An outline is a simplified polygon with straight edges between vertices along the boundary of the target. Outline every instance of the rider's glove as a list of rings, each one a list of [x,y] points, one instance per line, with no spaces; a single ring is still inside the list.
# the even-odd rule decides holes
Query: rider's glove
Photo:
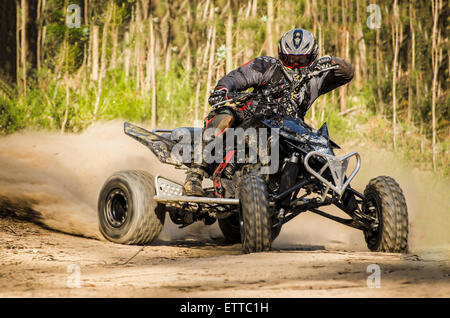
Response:
[[[227,95],[228,91],[228,89],[224,87],[217,87],[211,94],[208,100],[209,104],[212,106],[223,101],[228,99]]]
[[[327,55],[322,57],[321,57],[311,64],[310,69],[313,70],[320,70],[324,68],[329,67],[333,64],[334,64],[331,56]]]

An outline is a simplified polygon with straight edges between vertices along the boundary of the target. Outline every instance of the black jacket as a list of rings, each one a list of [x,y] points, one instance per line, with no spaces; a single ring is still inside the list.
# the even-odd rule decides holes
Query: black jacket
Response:
[[[284,85],[291,82],[289,76],[285,71],[283,66],[279,60],[275,58],[266,56],[261,56],[249,62],[230,72],[219,81],[215,89],[226,88],[229,92],[238,91],[243,91],[251,87],[256,90],[280,85]],[[336,57],[332,57],[332,63],[340,65],[338,69],[325,72],[318,76],[311,79],[305,86],[304,90],[305,92],[303,100],[299,101],[297,112],[298,116],[302,118],[314,101],[321,95],[349,82],[353,77],[354,72],[352,66],[347,62],[342,59]],[[264,112],[262,108],[257,103],[253,102],[240,109],[243,111],[243,118]]]

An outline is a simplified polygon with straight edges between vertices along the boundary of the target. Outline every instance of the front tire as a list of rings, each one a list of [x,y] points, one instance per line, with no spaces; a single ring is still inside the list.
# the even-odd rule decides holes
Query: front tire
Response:
[[[99,228],[104,237],[110,241],[122,244],[147,244],[153,241],[162,230],[165,216],[165,212],[162,206],[157,204],[153,199],[156,193],[154,182],[154,177],[145,171],[123,171],[113,174],[105,183],[100,192],[98,204]]]
[[[371,180],[364,191],[364,195],[366,200],[364,209],[366,214],[370,215],[378,220],[378,229],[365,231],[364,232],[365,239],[368,247],[371,251],[384,252],[407,252],[408,226],[408,217],[406,201],[402,191],[397,182],[392,178],[384,176],[380,176]]]
[[[239,194],[241,210],[241,232],[243,251],[244,253],[248,253],[269,251],[271,247],[271,222],[270,211],[268,201],[268,195],[266,185],[263,179],[257,176],[247,176],[241,181]]]

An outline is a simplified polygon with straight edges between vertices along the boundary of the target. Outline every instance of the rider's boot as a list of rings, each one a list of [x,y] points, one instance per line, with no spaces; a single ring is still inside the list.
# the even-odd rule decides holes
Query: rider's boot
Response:
[[[205,196],[205,192],[202,187],[202,183],[203,177],[205,174],[205,172],[202,166],[197,164],[190,167],[186,174],[186,179],[183,188],[183,195],[190,196]]]

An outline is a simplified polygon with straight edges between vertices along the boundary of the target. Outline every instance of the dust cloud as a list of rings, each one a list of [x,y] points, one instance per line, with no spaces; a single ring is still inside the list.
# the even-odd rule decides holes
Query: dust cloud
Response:
[[[46,132],[22,132],[0,138],[0,204],[5,212],[5,205],[11,211],[19,204],[27,207],[28,211],[33,210],[40,215],[39,221],[48,227],[62,232],[96,238],[101,238],[98,228],[97,213],[97,199],[100,189],[107,178],[116,171],[130,169],[144,169],[152,172],[155,168],[155,158],[149,150],[123,133],[123,123],[118,121],[95,124],[80,134],[58,134]]]
[[[97,208],[97,197],[104,182],[110,175],[119,170],[138,169],[146,170],[153,174],[161,174],[182,183],[184,172],[160,164],[155,156],[145,147],[124,134],[122,120],[93,125],[80,134],[61,134],[38,131],[34,132],[22,132],[0,138],[0,215],[10,213],[34,219],[47,227],[66,233],[99,239],[103,239],[98,231]],[[362,192],[370,179],[380,175],[389,175],[396,179],[403,189],[407,202],[410,221],[409,249],[413,251],[434,248],[448,248],[450,244],[450,222],[448,194],[450,187],[448,179],[442,179],[399,162],[392,153],[362,145],[346,145],[340,154],[358,150],[363,158],[361,170],[352,183],[353,187]],[[274,248],[288,248],[292,246],[319,246],[358,251],[367,251],[362,232],[306,212],[285,225],[279,237],[274,243]],[[180,231],[166,216],[166,224],[158,239],[173,240],[192,238],[201,239],[217,238],[220,234],[217,224],[208,227],[199,222]]]

